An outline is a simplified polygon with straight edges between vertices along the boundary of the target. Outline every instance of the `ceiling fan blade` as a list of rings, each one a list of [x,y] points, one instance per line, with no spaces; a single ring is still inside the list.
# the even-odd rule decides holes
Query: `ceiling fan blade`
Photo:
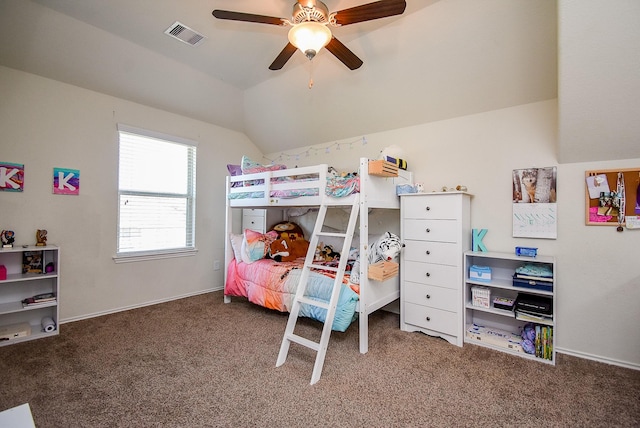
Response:
[[[284,22],[282,18],[272,17],[261,15],[250,14],[246,13],[222,10],[214,10],[212,13],[215,18],[229,20],[250,22],[267,24],[276,25],[284,25]]]
[[[290,43],[289,42],[269,67],[270,70],[280,70],[297,50],[295,46]]]
[[[340,25],[347,25],[397,15],[404,13],[406,6],[406,0],[382,0],[336,12],[335,17],[336,23]]]
[[[364,62],[359,58],[350,50],[343,44],[337,39],[334,36],[328,44],[327,43],[326,49],[330,52],[343,63],[351,70],[358,69]]]

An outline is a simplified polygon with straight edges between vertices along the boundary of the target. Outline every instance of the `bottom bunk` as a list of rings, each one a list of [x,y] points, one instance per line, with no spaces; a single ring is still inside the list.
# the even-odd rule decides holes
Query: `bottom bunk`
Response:
[[[267,308],[285,312],[290,311],[302,271],[304,259],[300,258],[294,261],[280,262],[270,259],[261,259],[251,263],[238,262],[234,259],[228,265],[227,278],[225,286],[225,296],[239,296],[247,298],[250,302]],[[344,282],[341,290],[335,318],[331,330],[344,332],[357,317],[358,294]],[[311,272],[307,288],[307,296],[318,301],[329,302],[333,286],[334,278],[329,271],[326,275],[318,272]],[[327,310],[318,307],[302,304],[300,315],[325,323]]]
[[[247,229],[241,234],[230,234],[224,294],[227,303],[235,296],[243,297],[254,304],[282,312],[290,312],[302,273],[309,242],[304,239],[304,231],[295,223],[284,221],[275,225],[275,230],[284,227],[288,230],[285,247],[289,256],[282,259],[283,238],[275,239],[273,230],[265,234]],[[352,272],[360,272],[357,247],[349,251],[347,269],[343,279],[332,330],[344,332],[354,320],[359,319],[360,353],[368,352],[368,318],[369,314],[397,300],[399,296],[399,279],[396,273],[389,278],[385,276],[374,280],[364,275],[351,275]],[[310,273],[306,296],[326,303],[330,301],[335,278],[335,271],[313,269]],[[371,247],[369,253],[379,253],[386,260],[396,260],[401,248],[401,243],[395,234],[395,245],[389,244],[388,231],[374,239],[370,237]],[[314,264],[336,268],[342,256],[331,249],[336,246],[326,242],[319,244],[314,256]],[[300,315],[324,323],[327,310],[316,306],[302,304]],[[366,257],[361,267],[365,273],[372,266]],[[372,251],[382,245],[384,249]]]

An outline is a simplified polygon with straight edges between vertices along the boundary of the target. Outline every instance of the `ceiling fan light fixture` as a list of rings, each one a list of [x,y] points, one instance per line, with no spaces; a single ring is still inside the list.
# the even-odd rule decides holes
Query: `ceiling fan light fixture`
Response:
[[[294,26],[289,30],[288,37],[290,43],[304,53],[310,60],[324,47],[331,41],[332,34],[325,24],[311,21],[305,21]]]

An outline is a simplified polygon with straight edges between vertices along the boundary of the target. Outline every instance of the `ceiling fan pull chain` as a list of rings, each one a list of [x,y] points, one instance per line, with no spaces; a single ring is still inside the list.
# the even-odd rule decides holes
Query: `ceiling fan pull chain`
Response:
[[[314,84],[313,77],[313,62],[314,61],[310,60],[310,71],[309,75],[310,75],[308,86],[309,89],[312,89]]]

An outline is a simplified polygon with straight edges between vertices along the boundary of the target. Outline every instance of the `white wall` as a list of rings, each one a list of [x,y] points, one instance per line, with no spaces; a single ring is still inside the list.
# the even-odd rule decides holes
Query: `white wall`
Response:
[[[563,163],[598,159],[607,160],[624,159],[640,156],[640,145],[638,139],[640,128],[638,117],[640,110],[640,80],[638,76],[640,68],[640,2],[636,0],[558,0],[558,91],[560,124],[559,131],[560,150],[558,159]]]
[[[224,180],[228,159],[240,159],[243,154],[255,155],[259,153],[253,144],[242,134],[219,127],[0,66],[0,91],[2,98],[0,105],[0,161],[25,164],[24,193],[0,192],[0,229],[14,230],[17,236],[16,244],[35,243],[35,230],[41,227],[48,230],[48,243],[61,245],[61,321],[71,320],[203,292],[223,287],[223,270],[213,271],[213,260],[224,260]],[[197,168],[196,244],[198,251],[196,256],[133,263],[115,264],[112,258],[116,250],[118,140],[116,127],[118,122],[198,141]],[[53,167],[80,169],[80,196],[52,195]]]
[[[612,227],[585,226],[585,170],[640,167],[640,158],[618,161],[566,164],[558,164],[556,153],[557,133],[557,100],[552,100],[521,106],[374,134],[366,135],[367,145],[362,145],[360,136],[294,151],[266,155],[270,159],[282,159],[288,166],[327,163],[343,171],[354,170],[359,156],[377,158],[381,149],[393,143],[403,148],[409,166],[418,181],[424,182],[427,191],[438,190],[445,186],[465,185],[474,196],[472,200],[472,227],[489,229],[484,242],[490,251],[513,252],[516,245],[539,247],[539,254],[554,255],[557,260],[557,290],[558,302],[556,347],[560,351],[640,369],[640,310],[637,305],[640,300],[640,268],[638,264],[639,230],[629,230],[619,233]],[[512,238],[511,173],[513,169],[556,166],[558,174],[558,238],[553,240]],[[325,153],[325,147],[329,147],[330,153]]]

